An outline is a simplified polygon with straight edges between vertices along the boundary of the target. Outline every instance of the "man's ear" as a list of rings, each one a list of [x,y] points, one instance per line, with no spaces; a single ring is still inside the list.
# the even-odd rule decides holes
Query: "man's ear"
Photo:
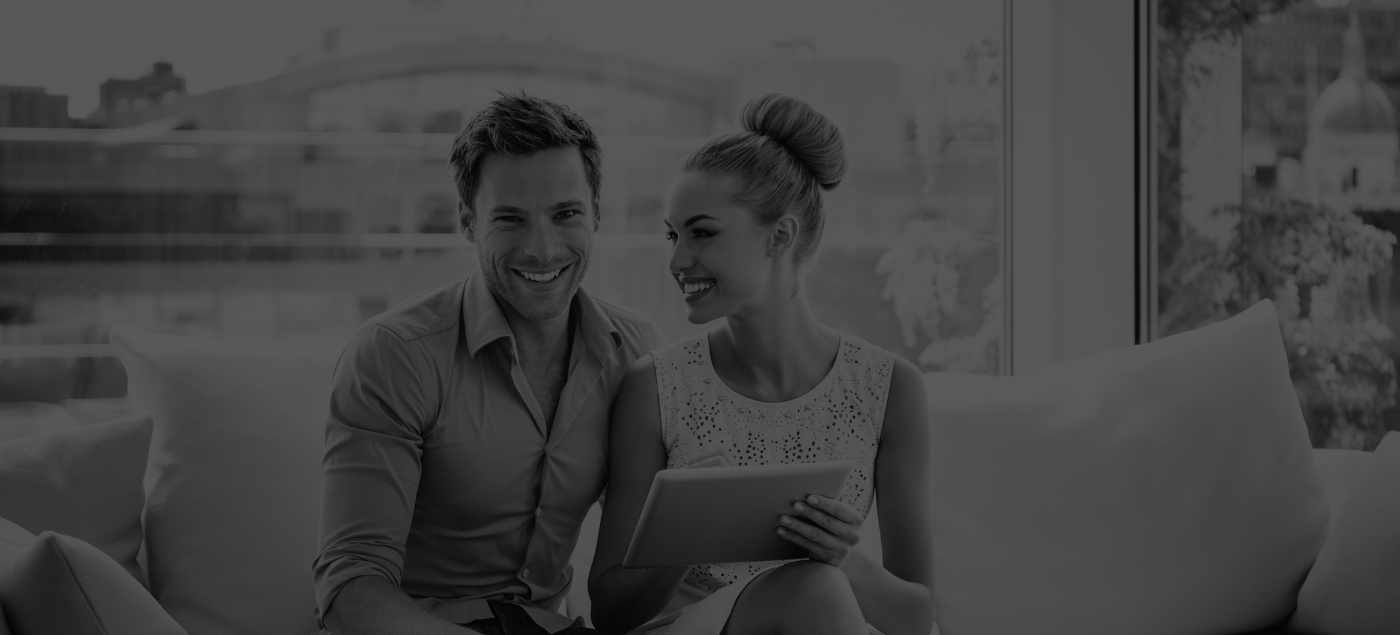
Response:
[[[785,214],[776,221],[771,232],[768,245],[768,256],[777,258],[788,252],[795,246],[800,234],[800,224],[793,214]]]
[[[475,244],[474,220],[475,214],[463,202],[459,200],[458,204],[459,224],[461,233],[465,236],[468,241]]]

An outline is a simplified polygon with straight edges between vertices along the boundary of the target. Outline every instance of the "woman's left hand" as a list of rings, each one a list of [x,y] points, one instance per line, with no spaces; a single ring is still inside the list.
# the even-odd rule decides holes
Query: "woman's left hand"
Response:
[[[780,536],[809,550],[810,559],[827,563],[840,569],[860,539],[860,532],[863,521],[862,515],[852,507],[836,499],[812,495],[805,501],[798,501],[793,504],[795,514],[782,516],[779,521],[783,524],[777,530]]]

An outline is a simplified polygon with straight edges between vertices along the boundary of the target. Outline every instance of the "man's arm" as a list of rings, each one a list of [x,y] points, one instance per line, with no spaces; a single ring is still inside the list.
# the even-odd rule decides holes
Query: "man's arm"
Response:
[[[372,633],[381,635],[461,635],[478,631],[450,623],[427,612],[415,603],[388,579],[373,575],[365,575],[352,580],[343,586],[333,605],[334,609],[324,619],[325,627],[334,635],[354,635],[360,633]]]
[[[588,582],[592,617],[596,627],[607,632],[627,632],[643,624],[663,610],[680,585],[690,567],[628,569],[621,565],[639,519],[654,475],[666,466],[666,452],[660,431],[661,425],[653,358],[647,355],[634,362],[624,379],[614,402],[611,419],[608,497],[603,509],[597,546]]]
[[[437,410],[437,391],[429,365],[415,341],[403,341],[387,327],[372,324],[361,330],[348,344],[335,372],[326,431],[326,448],[323,460],[320,553],[313,567],[317,605],[322,625],[336,635],[411,633],[466,633],[471,632],[430,614],[399,589],[406,543],[412,519],[421,469],[421,444]]]

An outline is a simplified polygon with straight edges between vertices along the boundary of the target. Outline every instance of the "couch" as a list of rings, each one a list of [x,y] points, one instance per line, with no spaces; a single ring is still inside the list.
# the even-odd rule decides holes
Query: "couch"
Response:
[[[1400,633],[1400,434],[1390,434],[1375,452],[1311,449],[1292,387],[1273,306],[1264,302],[1229,320],[1187,334],[1057,365],[1023,376],[998,378],[948,373],[929,373],[936,628],[945,634],[1056,633],[1097,634]],[[326,396],[339,345],[272,346],[165,336],[117,325],[109,336],[127,369],[132,416],[0,444],[0,635],[46,633],[237,635],[308,635],[315,632],[310,567],[316,552],[320,453]],[[563,611],[588,616],[586,583],[600,513],[596,506],[582,528],[572,563],[576,580]],[[881,557],[877,509],[864,526],[861,549]]]

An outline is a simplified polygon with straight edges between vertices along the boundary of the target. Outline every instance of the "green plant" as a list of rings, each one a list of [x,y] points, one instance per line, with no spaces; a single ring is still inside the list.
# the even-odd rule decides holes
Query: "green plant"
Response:
[[[960,302],[964,267],[996,246],[991,240],[974,234],[968,229],[930,220],[917,220],[909,222],[897,241],[877,262],[876,273],[889,275],[881,298],[892,301],[906,347],[915,347],[923,334],[927,344],[919,354],[918,363],[934,369],[978,373],[994,373],[999,369],[1003,307],[1002,276],[996,276],[981,290],[981,311],[972,311]]]
[[[1291,375],[1315,447],[1371,449],[1386,432],[1382,411],[1395,405],[1396,367],[1381,345],[1395,336],[1373,314],[1370,288],[1372,277],[1389,269],[1395,236],[1365,224],[1355,215],[1294,200],[1263,198],[1218,208],[1212,213],[1236,218],[1234,236],[1222,247],[1184,225],[1183,241],[1171,264],[1162,272],[1162,285],[1172,287],[1177,299],[1160,316],[1161,335],[1171,335],[1229,317],[1266,297],[1275,301]]]
[[[1191,51],[1201,44],[1232,44],[1238,42],[1246,30],[1264,17],[1284,12],[1296,4],[1299,0],[1159,0],[1155,17],[1156,43],[1154,74],[1157,78],[1156,108],[1157,144],[1157,201],[1158,263],[1164,268],[1175,259],[1175,253],[1185,241],[1184,233],[1190,230],[1180,217],[1183,200],[1182,181],[1185,172],[1183,161],[1183,127],[1188,86],[1200,86],[1212,76],[1214,69],[1208,64],[1192,58]],[[1177,303],[1175,288],[1163,285],[1158,290],[1159,303],[1165,309]]]

